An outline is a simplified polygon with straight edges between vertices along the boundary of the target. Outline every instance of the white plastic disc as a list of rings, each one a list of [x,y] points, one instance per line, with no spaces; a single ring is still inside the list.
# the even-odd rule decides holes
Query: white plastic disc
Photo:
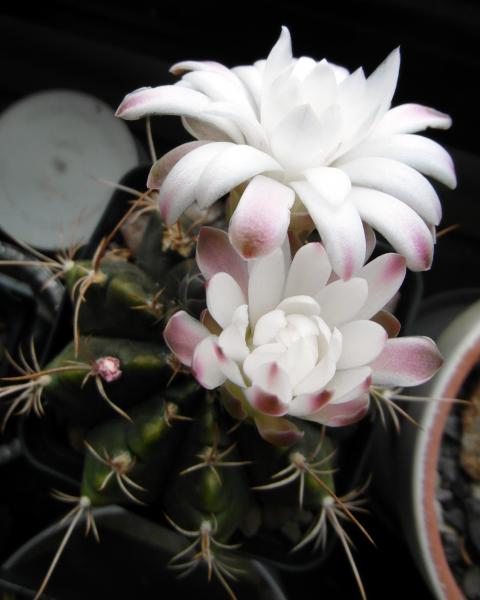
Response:
[[[14,104],[0,116],[0,224],[7,233],[34,246],[45,249],[57,248],[65,244],[88,241],[113,192],[112,188],[98,182],[96,177],[118,182],[130,169],[139,164],[139,157],[135,142],[125,123],[114,117],[113,109],[97,98],[79,92],[66,90],[51,90],[29,96]]]

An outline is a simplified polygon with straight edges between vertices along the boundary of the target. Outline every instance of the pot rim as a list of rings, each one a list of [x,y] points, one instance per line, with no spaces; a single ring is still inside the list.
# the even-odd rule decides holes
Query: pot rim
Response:
[[[437,467],[443,432],[453,404],[448,402],[437,402],[433,401],[425,409],[420,424],[426,435],[418,435],[415,447],[412,498],[414,516],[420,549],[432,588],[439,599],[458,600],[465,598],[452,573],[445,555],[438,525],[438,513],[436,501]],[[441,370],[428,387],[428,396],[432,398],[456,398],[472,370],[480,358],[480,301],[477,301],[452,322],[439,339],[438,345],[446,360]]]

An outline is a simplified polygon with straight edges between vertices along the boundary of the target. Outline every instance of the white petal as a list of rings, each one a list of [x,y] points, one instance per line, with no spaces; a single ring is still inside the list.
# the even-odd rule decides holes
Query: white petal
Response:
[[[227,233],[222,230],[216,228],[204,226],[200,230],[197,241],[196,260],[198,266],[202,274],[207,281],[213,277],[216,273],[223,272],[227,273],[233,277],[246,295],[248,288],[248,273],[247,264],[239,255],[231,245],[229,241]]]
[[[224,118],[232,122],[238,127],[245,138],[247,144],[263,151],[268,150],[269,143],[265,132],[258,120],[256,115],[251,110],[247,110],[245,106],[231,103],[216,103],[211,104],[208,110],[204,111],[203,115],[208,116]]]
[[[181,120],[184,127],[191,135],[199,140],[203,140],[213,142],[223,142],[221,141],[233,142],[237,144],[241,144],[245,143],[245,139],[239,127],[231,120],[211,114],[205,109],[198,118],[181,116]]]
[[[329,382],[335,373],[336,369],[336,365],[329,354],[326,354],[317,364],[304,379],[297,384],[294,389],[294,394],[298,395],[316,393],[320,392]]]
[[[364,279],[356,277],[347,281],[339,280],[333,282],[326,286],[316,297],[316,299],[320,305],[322,318],[331,326],[341,324],[349,321],[357,315],[366,302],[368,295],[368,287],[367,283]]]
[[[216,273],[208,283],[206,295],[208,311],[219,325],[224,329],[231,324],[235,310],[240,306],[246,304],[246,299],[239,285],[231,276],[226,273]]]
[[[382,386],[395,387],[415,386],[429,380],[442,365],[443,360],[435,343],[428,337],[410,337],[389,339],[383,352],[372,365],[374,384]]]
[[[372,321],[364,320],[357,320],[345,324],[339,327],[342,337],[342,352],[337,362],[337,369],[349,369],[364,366],[376,359],[382,351],[387,341],[387,333],[380,325]]]
[[[200,115],[202,111],[207,107],[210,101],[204,94],[194,90],[174,85],[168,85],[152,88],[141,88],[127,95],[118,108],[115,116],[128,120],[140,119],[140,118],[151,115],[182,115],[194,117]]]
[[[369,101],[372,105],[378,104],[380,107],[379,116],[382,116],[390,106],[397,85],[400,63],[400,53],[399,48],[395,48],[368,78],[366,84],[367,90],[367,94]]]
[[[183,81],[189,83],[193,89],[203,93],[214,102],[234,102],[243,105],[250,110],[250,105],[248,101],[243,87],[235,76],[225,75],[225,72],[221,72],[213,71],[194,71],[187,73],[183,76]],[[226,73],[230,73],[228,69]]]
[[[261,89],[262,83],[260,74],[257,68],[249,65],[247,66],[240,66],[232,68],[232,72],[236,74],[250,94],[253,106],[259,111],[261,95]]]
[[[313,242],[302,246],[295,254],[288,273],[284,296],[287,297],[301,295],[313,296],[321,290],[325,285],[331,273],[331,267],[325,250],[321,244]]]
[[[405,259],[400,255],[391,253],[387,253],[378,257],[362,268],[359,273],[359,277],[366,280],[368,284],[368,298],[365,304],[356,315],[356,319],[368,319],[372,317],[379,311],[383,309],[387,303],[391,300],[398,290],[403,282],[406,272],[406,268]]]
[[[295,314],[304,315],[320,315],[320,307],[317,301],[310,296],[302,295],[288,297],[281,301],[277,308],[284,312],[287,315]]]
[[[292,60],[292,51],[290,34],[288,28],[282,25],[280,37],[270,52],[263,69],[263,77],[264,85],[267,84],[277,77],[283,70],[291,64]]]
[[[204,169],[195,187],[195,196],[198,203],[203,209],[207,207],[241,183],[260,173],[267,171],[281,171],[282,167],[270,156],[252,147],[245,145],[233,145],[215,156]]]
[[[189,71],[205,71],[218,73],[228,78],[230,75],[231,71],[222,64],[214,61],[199,61],[187,60],[176,63],[170,67],[169,72],[177,76]]]
[[[317,115],[320,115],[324,110],[335,102],[336,96],[337,84],[334,72],[331,66],[326,60],[323,60],[314,67],[303,81],[301,85],[301,91],[302,99],[312,107]]]
[[[346,402],[368,390],[371,384],[372,376],[372,369],[366,365],[362,367],[337,371],[328,385],[328,389],[332,390],[333,394],[330,402],[333,404]]]
[[[362,187],[373,188],[391,195],[408,205],[427,221],[436,225],[440,222],[442,211],[439,199],[435,190],[428,180],[413,168],[396,160],[385,158],[366,157],[354,159],[350,162],[342,164],[341,168],[349,177],[354,185]]]
[[[290,314],[286,317],[287,327],[293,331],[296,337],[308,337],[315,338],[315,345],[317,348],[317,336],[322,335],[328,342],[331,336],[331,332],[327,325],[318,317],[316,316],[307,316],[303,314]],[[325,324],[323,328],[318,325],[319,321]],[[329,333],[324,334],[327,330]],[[278,341],[282,341],[280,338]]]
[[[197,141],[188,142],[173,149],[164,155],[153,164],[148,176],[147,183],[147,187],[150,189],[159,189],[168,174],[177,162],[193,150],[209,142]]]
[[[195,186],[203,171],[210,161],[220,153],[233,145],[228,142],[213,142],[201,146],[191,151],[178,161],[168,174],[160,190],[159,201],[160,212],[167,225],[175,223],[179,217],[195,200]]]
[[[292,189],[270,178],[258,175],[248,185],[230,221],[229,230],[229,237],[232,244],[242,257],[250,259],[268,255],[282,244],[286,236],[290,220],[290,209],[293,204],[295,196]]]
[[[451,127],[452,121],[449,115],[440,112],[432,108],[416,104],[403,104],[393,108],[386,113],[377,125],[375,131],[375,135],[390,135],[398,133],[413,133],[424,130],[428,128],[447,129]]]
[[[406,164],[426,175],[434,178],[451,188],[456,188],[456,177],[452,159],[442,146],[430,139],[415,134],[397,134],[384,138],[367,140],[342,157],[341,162],[345,163],[354,158],[365,156],[389,158]]]
[[[209,330],[197,320],[190,316],[184,311],[179,311],[170,318],[164,330],[164,338],[168,346],[183,364],[191,367],[195,347],[206,337],[210,335]]]
[[[271,342],[275,337],[278,331],[287,325],[287,323],[284,312],[281,310],[273,310],[261,316],[256,323],[253,338],[253,345],[258,346]]]
[[[208,389],[213,389],[223,384],[226,378],[220,368],[216,348],[216,336],[211,336],[206,338],[198,344],[193,355],[192,368],[192,373],[202,386]]]
[[[268,343],[270,344],[265,344],[254,349],[244,361],[243,365],[243,369],[247,377],[252,378],[257,368],[263,364],[277,362],[285,352],[285,348],[282,344],[276,343]]]
[[[430,231],[423,220],[409,207],[392,196],[372,189],[358,187],[354,186],[349,197],[355,205],[363,219],[382,234],[399,253],[405,256],[409,268],[416,271],[429,269],[433,254],[433,239]]]
[[[307,338],[303,336],[293,343],[289,345],[286,352],[279,358],[278,363],[289,376],[290,385],[293,386],[302,381],[310,374],[316,365],[318,358],[318,350],[315,336],[311,336]]]
[[[248,300],[251,326],[254,326],[259,318],[264,314],[276,308],[281,300],[284,286],[285,278],[284,256],[281,250],[278,249],[267,256],[254,261],[250,273],[249,281]]]
[[[250,351],[246,343],[246,333],[248,325],[248,306],[245,304],[238,307],[235,311],[232,318],[232,324],[222,331],[219,337],[218,344],[227,357],[236,361],[243,361],[248,355]]]
[[[285,168],[287,172],[295,173],[321,161],[336,146],[341,123],[339,109],[335,106],[330,108],[318,118],[308,103],[292,108],[288,113],[276,126],[271,133],[270,140],[272,153]]]
[[[351,188],[350,179],[342,170],[330,167],[315,167],[317,168],[306,169],[303,173],[307,180],[315,190],[323,201],[327,202],[332,207],[338,207],[343,203]]]
[[[292,182],[292,186],[297,192],[315,224],[329,257],[333,270],[344,279],[348,279],[361,268],[366,250],[365,236],[363,226],[358,211],[351,202],[346,202],[336,210],[330,207],[315,191],[308,182]]]

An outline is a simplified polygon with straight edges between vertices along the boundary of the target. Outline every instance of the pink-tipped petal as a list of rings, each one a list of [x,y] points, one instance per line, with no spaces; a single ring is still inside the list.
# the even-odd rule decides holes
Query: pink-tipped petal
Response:
[[[191,366],[195,348],[202,340],[210,335],[209,330],[202,324],[184,311],[179,311],[170,318],[163,332],[164,338],[168,346],[181,362],[187,366]]]
[[[127,120],[133,120],[152,115],[179,115],[195,117],[199,115],[208,105],[210,101],[204,94],[192,89],[175,85],[167,85],[153,88],[145,87],[137,90],[127,95],[118,108],[116,112],[116,116]]]
[[[381,325],[369,320],[357,320],[345,324],[339,327],[342,337],[342,352],[337,363],[337,369],[348,369],[360,367],[369,363],[376,359],[382,351],[385,346],[387,339],[387,334]]]
[[[177,221],[180,216],[195,200],[195,189],[196,183],[209,162],[219,154],[233,145],[228,142],[213,142],[202,145],[191,151],[178,161],[173,167],[165,179],[161,188],[159,198],[159,207],[161,215],[167,225],[171,225]]]
[[[367,157],[360,157],[341,165],[341,169],[349,176],[353,185],[363,187],[376,189],[395,197],[409,206],[426,221],[436,224],[440,222],[442,214],[442,208],[437,194],[434,188],[426,178],[413,168],[401,162],[389,158]]]
[[[289,405],[288,403],[283,403],[278,396],[257,386],[253,386],[246,391],[246,393],[249,403],[259,412],[271,416],[282,416],[287,414]]]
[[[373,371],[373,384],[390,387],[405,387],[418,385],[429,380],[442,365],[443,359],[435,343],[428,337],[415,336],[388,340],[382,353],[371,366]]]
[[[222,196],[229,192],[241,183],[261,173],[268,171],[281,171],[282,167],[268,154],[248,145],[233,145],[211,160],[196,183],[195,194],[198,204],[204,209]]]
[[[347,426],[355,423],[362,419],[368,413],[370,398],[368,393],[365,393],[356,398],[341,404],[335,404],[329,403],[322,409],[314,415],[310,417],[304,417],[310,420],[331,427],[338,427]]]
[[[199,383],[207,389],[213,389],[225,383],[226,377],[219,365],[218,357],[216,336],[209,336],[200,342],[195,349],[192,362],[192,373]]]
[[[259,433],[262,438],[269,443],[275,446],[282,447],[290,447],[301,439],[304,434],[295,424],[285,418],[271,417],[262,414],[258,414],[253,417]]]
[[[264,364],[258,367],[253,376],[252,387],[245,391],[246,396],[250,404],[260,413],[272,416],[281,416],[287,413],[291,397],[291,387],[290,380],[287,374],[276,362]]]
[[[294,397],[291,402],[288,411],[290,415],[301,418],[305,418],[306,416],[310,416],[316,413],[320,410],[328,403],[332,396],[332,392],[329,390],[323,390],[315,394],[299,395]]]
[[[164,155],[153,164],[147,179],[147,187],[150,189],[159,189],[168,174],[179,160],[193,150],[207,143],[206,141],[192,141],[181,145],[173,149]]]
[[[313,242],[302,246],[295,254],[288,273],[284,295],[286,298],[299,295],[314,296],[325,286],[331,273],[331,267],[325,250],[321,244]]]
[[[388,253],[380,256],[369,263],[360,270],[359,276],[367,281],[368,287],[368,296],[367,301],[356,316],[357,319],[369,319],[379,311],[383,309],[394,296],[402,284],[404,280],[406,272],[406,262],[404,257],[394,253]]]
[[[390,135],[400,133],[413,133],[424,130],[428,128],[447,129],[451,127],[452,121],[449,115],[440,112],[432,108],[417,104],[410,103],[397,106],[393,108],[386,113],[378,124],[375,130],[375,135]]]
[[[372,189],[357,187],[353,187],[350,197],[364,220],[381,233],[392,245],[396,250],[406,258],[407,265],[411,270],[420,271],[430,269],[433,255],[433,241],[431,233],[424,221],[409,207],[392,196]]]
[[[214,346],[214,349],[220,370],[228,381],[232,382],[233,384],[242,388],[246,387],[245,381],[238,365],[233,359],[226,355],[222,348],[220,346],[220,338]]]
[[[293,204],[295,195],[292,189],[267,177],[258,174],[247,186],[231,219],[229,227],[229,237],[232,244],[242,257],[246,259],[252,259],[268,255],[282,244],[286,236],[290,220],[290,209]]]
[[[350,279],[362,266],[366,251],[365,235],[361,219],[355,206],[349,201],[335,209],[330,206],[320,197],[308,182],[294,182],[290,185],[295,189],[317,227],[330,260],[333,270],[343,279]]]
[[[227,233],[222,230],[216,228],[203,226],[200,230],[197,242],[196,259],[197,264],[202,274],[208,282],[216,273],[223,272],[227,273],[232,276],[246,295],[248,287],[248,273],[247,264],[239,255],[232,246],[229,241]]]
[[[250,319],[250,323],[253,327],[261,316],[277,307],[282,297],[285,279],[285,268],[284,255],[281,249],[277,249],[267,256],[263,257],[252,262],[252,266],[250,271],[248,295],[248,299]]]
[[[347,281],[337,280],[327,285],[315,298],[321,306],[321,318],[332,326],[338,325],[349,321],[359,313],[367,300],[368,296],[368,284],[364,279],[356,277]]]
[[[220,272],[215,275],[208,281],[206,297],[208,310],[216,322],[224,329],[231,324],[236,309],[242,305],[246,304],[246,299],[244,294],[237,282],[227,273]]]

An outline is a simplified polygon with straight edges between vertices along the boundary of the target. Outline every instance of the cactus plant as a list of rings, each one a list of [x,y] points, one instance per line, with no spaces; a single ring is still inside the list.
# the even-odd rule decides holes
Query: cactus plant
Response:
[[[422,175],[403,165],[396,170],[403,202],[394,203],[388,194],[375,189],[375,202],[382,193],[411,229],[394,234],[387,213],[365,209],[365,190],[356,193],[357,205],[343,202],[360,169],[325,166],[305,172],[304,181],[283,183],[258,173],[278,169],[278,162],[263,151],[243,145],[217,141],[193,142],[172,151],[152,166],[147,189],[99,244],[91,260],[77,259],[73,253],[54,260],[37,253],[39,267],[52,269],[54,277],[63,277],[72,305],[72,341],[46,365],[40,365],[32,346],[31,365],[22,354],[13,364],[20,373],[8,379],[0,395],[12,400],[5,419],[17,413],[55,416],[66,430],[80,432],[84,442],[75,448],[83,457],[83,473],[77,496],[56,492],[57,498],[73,505],[69,514],[70,526],[36,597],[42,593],[68,539],[81,516],[87,514],[87,528],[97,534],[91,508],[115,503],[152,506],[151,516],[185,536],[185,548],[171,559],[171,567],[186,573],[204,564],[208,577],[217,577],[230,597],[235,598],[236,556],[262,540],[262,548],[275,547],[276,553],[324,548],[328,527],[339,537],[364,598],[365,592],[342,524],[345,518],[370,538],[354,513],[361,508],[360,489],[337,489],[336,470],[342,468],[335,429],[358,422],[369,410],[370,397],[393,404],[391,389],[414,385],[431,377],[442,363],[434,343],[427,338],[396,338],[399,324],[386,306],[402,284],[407,265],[419,270],[430,265],[432,240],[425,221],[436,221],[435,202]],[[172,90],[141,90],[126,98],[117,113],[127,119],[168,111],[163,100]],[[119,232],[133,217],[146,220],[142,241],[133,252],[119,252]],[[361,216],[388,236],[403,255],[388,253],[368,262],[376,240],[368,224],[362,229]],[[229,118],[246,134],[251,115],[234,120],[232,106],[216,107],[224,117],[198,113],[210,123],[210,133]],[[265,77],[277,77],[289,41],[284,30],[265,67]],[[246,168],[229,179],[220,168],[228,151],[238,162],[245,153]],[[187,86],[175,88],[180,114],[190,100],[200,101],[206,95]],[[226,86],[234,75],[221,65],[205,63],[205,78],[220,78]],[[196,196],[201,208],[226,192],[230,192],[229,202],[215,213],[191,205]],[[333,206],[315,206],[311,190],[324,191],[329,187],[341,190],[327,201]],[[427,112],[413,124],[448,126],[448,117]],[[406,188],[416,183],[424,198],[413,210],[408,207]],[[373,80],[393,77],[398,56],[394,53]],[[330,80],[344,71],[323,65],[323,76]],[[202,71],[200,63],[185,63],[179,70]],[[445,155],[437,151],[443,162],[435,174],[446,177]],[[208,179],[208,160],[217,160]],[[342,217],[331,214],[336,201]],[[311,215],[303,211],[294,189]],[[376,98],[383,111],[390,105]],[[197,192],[191,187],[200,176]],[[413,117],[400,113],[409,124]],[[252,156],[260,162],[253,169]]]

